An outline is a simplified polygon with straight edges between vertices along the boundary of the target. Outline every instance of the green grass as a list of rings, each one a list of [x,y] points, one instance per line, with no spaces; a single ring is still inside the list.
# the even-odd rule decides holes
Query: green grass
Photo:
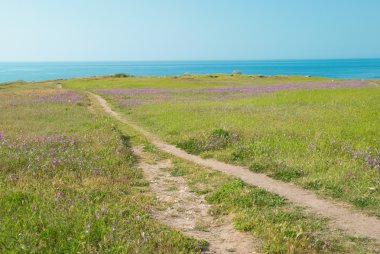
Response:
[[[213,157],[226,162],[244,165],[257,172],[264,172],[276,179],[290,181],[329,197],[342,200],[368,212],[380,216],[380,171],[374,160],[380,161],[379,146],[380,89],[376,87],[369,88],[300,90],[258,94],[246,97],[228,98],[224,99],[184,92],[171,94],[163,100],[151,100],[147,103],[123,106],[117,102],[121,97],[109,95],[107,97],[126,117],[158,135],[167,141],[192,153],[206,157]],[[220,130],[226,132],[231,137],[216,137],[213,132]],[[156,95],[138,95],[142,97],[151,97]]]
[[[69,80],[56,81],[62,83],[65,88],[84,90],[92,90],[108,88],[126,88],[124,87],[133,88],[150,87],[165,88],[192,88],[208,86],[242,85],[250,85],[254,83],[256,85],[262,85],[275,83],[298,82],[329,80],[325,78],[319,77],[286,76],[263,76],[265,77],[254,75],[240,75],[236,76],[224,74],[214,74],[212,75],[187,75],[173,76],[151,77],[138,77],[116,78],[110,77],[67,79]]]
[[[0,130],[2,134],[0,149],[0,251],[7,253],[41,252],[68,253],[76,252],[123,253],[137,252],[142,253],[197,253],[207,245],[204,241],[186,237],[179,232],[168,228],[149,216],[151,209],[165,209],[150,192],[140,169],[134,167],[135,158],[129,146],[143,144],[154,160],[170,157],[175,165],[169,172],[174,176],[183,177],[194,192],[204,195],[212,207],[209,212],[215,217],[233,215],[236,229],[248,232],[260,240],[261,251],[268,253],[376,253],[376,246],[368,239],[351,237],[329,226],[328,220],[309,213],[289,203],[281,197],[217,172],[213,172],[161,153],[149,144],[140,134],[104,115],[80,90],[132,87],[193,88],[207,86],[246,85],[260,85],[301,81],[316,81],[325,79],[300,77],[264,77],[240,75],[192,75],[186,76],[154,78],[150,77],[96,78],[0,85]],[[166,140],[192,153],[246,166],[255,172],[264,172],[275,178],[295,183],[329,197],[349,202],[365,211],[379,215],[379,172],[370,167],[363,156],[376,156],[379,142],[379,104],[380,94],[378,88],[287,91],[239,97],[220,98],[183,92],[174,94],[165,99],[126,107],[118,104],[119,97],[108,96],[114,107],[123,112],[126,117],[157,134]],[[68,90],[57,88],[58,83],[79,92],[79,98],[62,100],[54,96]],[[155,99],[155,95],[142,95],[141,98]],[[206,230],[207,226],[200,222],[198,227]]]
[[[88,106],[90,102],[83,96],[77,101],[56,101],[56,97],[41,99],[45,95],[53,96],[62,91],[47,88],[11,87],[3,88],[0,94],[0,170],[0,253],[146,253],[159,252],[163,253],[198,252],[205,247],[205,242],[186,237],[179,232],[168,228],[151,218],[149,214],[155,205],[154,197],[147,189],[148,184],[143,178],[141,170],[133,166],[134,157],[129,146],[129,137],[122,134],[111,119],[90,112]]]
[[[184,177],[191,190],[200,195],[205,195],[207,202],[211,204],[210,214],[217,218],[229,215],[233,217],[233,223],[237,229],[251,234],[261,242],[258,246],[263,253],[376,253],[376,246],[369,239],[352,237],[330,226],[328,219],[309,213],[298,207],[293,205],[280,196],[256,187],[250,186],[237,179],[225,175],[219,172],[211,171],[160,152],[143,141],[139,141],[146,145],[146,152],[150,152],[155,161],[170,158],[175,166],[168,172],[181,172],[180,176]]]

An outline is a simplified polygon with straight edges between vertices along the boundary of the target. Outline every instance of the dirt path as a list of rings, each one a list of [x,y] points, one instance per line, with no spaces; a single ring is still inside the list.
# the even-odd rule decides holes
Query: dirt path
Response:
[[[172,145],[165,143],[152,134],[146,131],[140,127],[128,121],[119,114],[111,109],[106,101],[101,97],[94,94],[90,94],[96,99],[106,112],[125,124],[127,124],[147,137],[149,141],[161,150],[170,154],[206,167],[223,172],[229,175],[239,178],[245,182],[262,188],[270,192],[278,194],[288,199],[289,201],[302,206],[311,211],[330,218],[337,227],[344,230],[353,235],[373,238],[380,244],[380,221],[376,218],[351,210],[348,205],[323,199],[310,191],[303,189],[292,184],[272,179],[264,174],[253,173],[246,168],[225,163],[212,159],[204,159],[194,155],[189,154],[182,150]]]
[[[249,235],[235,230],[231,221],[231,217],[216,219],[207,213],[210,206],[206,202],[203,196],[198,196],[189,191],[185,181],[182,177],[178,177],[171,176],[167,170],[171,168],[172,164],[170,160],[165,160],[154,163],[146,163],[144,158],[146,155],[141,147],[134,148],[134,153],[140,157],[141,161],[138,165],[144,172],[146,178],[150,183],[150,187],[158,200],[170,206],[167,210],[154,212],[153,216],[159,220],[172,227],[180,230],[185,234],[200,239],[206,240],[209,244],[209,249],[203,253],[230,253],[232,252],[245,254],[253,253],[257,242]]]

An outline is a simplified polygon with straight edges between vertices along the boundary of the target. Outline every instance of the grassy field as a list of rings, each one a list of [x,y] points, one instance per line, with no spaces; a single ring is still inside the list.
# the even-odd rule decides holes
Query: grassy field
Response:
[[[92,90],[108,88],[142,88],[146,87],[167,88],[196,88],[208,86],[217,86],[233,84],[252,84],[253,81],[257,85],[271,84],[276,82],[280,83],[285,82],[296,82],[319,81],[329,80],[328,79],[319,77],[287,76],[278,76],[266,77],[254,75],[245,75],[233,76],[225,74],[215,74],[213,75],[189,75],[153,77],[136,77],[118,78],[114,77],[81,78],[58,81],[56,83],[62,83],[66,87],[71,89],[88,90]]]
[[[145,149],[152,153],[152,157],[156,160],[164,158],[169,158],[173,160],[174,166],[169,172],[174,176],[181,176],[185,178],[191,190],[201,195],[206,195],[206,201],[212,205],[208,212],[217,218],[233,214],[233,222],[236,228],[242,231],[250,233],[260,240],[259,250],[263,253],[376,253],[377,248],[371,240],[364,238],[353,237],[329,225],[329,219],[318,216],[288,202],[282,197],[259,188],[248,185],[237,179],[229,177],[221,173],[209,170],[159,152],[152,146],[145,143]]]
[[[155,205],[154,196],[148,192],[148,183],[143,179],[141,170],[133,167],[134,157],[129,146],[129,137],[122,134],[110,119],[93,113],[85,96],[72,91],[53,89],[46,85],[44,89],[36,86],[22,85],[1,87],[0,96],[0,253],[151,253],[155,251],[166,253],[192,252],[197,253],[205,246],[204,242],[189,238],[176,231],[167,228],[151,218],[149,214]]]
[[[136,132],[110,118],[88,99],[84,90],[93,91],[105,97],[128,118],[191,153],[248,166],[255,172],[265,172],[275,178],[296,183],[331,198],[347,201],[369,213],[380,215],[379,168],[379,109],[380,90],[376,85],[352,81],[334,81],[322,78],[212,75],[202,76],[185,76],[156,78],[146,77],[75,79],[26,84],[0,85],[0,252],[107,253],[198,253],[207,246],[206,242],[188,237],[163,225],[151,216],[151,210],[165,209],[165,204],[160,204],[149,190],[149,184],[143,177],[142,171],[135,166],[136,158],[130,147],[143,144],[153,160],[171,157],[175,166],[170,172],[173,176],[184,177],[191,190],[200,195],[206,195],[206,201],[213,205],[209,213],[216,217],[233,215],[235,228],[250,233],[260,241],[260,250],[266,253],[376,253],[376,246],[368,239],[349,236],[329,225],[328,220],[307,212],[278,196],[217,172],[213,172],[159,152]]]
[[[265,172],[277,179],[296,182],[307,188],[316,190],[333,198],[343,199],[361,208],[372,209],[380,216],[379,164],[375,161],[380,161],[379,146],[379,108],[380,94],[375,88],[358,91],[353,90],[298,92],[280,92],[275,95],[267,94],[245,99],[191,103],[185,102],[175,103],[165,102],[158,106],[153,104],[141,106],[126,112],[130,117],[163,137],[167,140],[192,153],[208,157],[214,157],[224,161],[246,165],[255,172]]]
[[[313,190],[329,198],[342,200],[375,215],[380,216],[380,171],[379,167],[380,155],[380,124],[380,91],[378,81],[343,81],[318,78],[274,76],[270,77],[238,75],[239,76],[223,75],[195,76],[186,76],[155,78],[138,78],[85,80],[84,84],[77,80],[71,80],[63,84],[67,87],[78,89],[90,89],[110,99],[128,118],[160,136],[165,140],[178,146],[191,153],[247,166],[253,171],[266,173],[274,178],[297,183],[305,188]]]

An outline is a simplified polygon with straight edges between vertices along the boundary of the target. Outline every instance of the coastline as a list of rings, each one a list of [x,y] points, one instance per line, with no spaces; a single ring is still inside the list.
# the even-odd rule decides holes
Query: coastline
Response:
[[[197,75],[215,73],[231,74],[233,71],[237,70],[244,74],[251,75],[261,75],[312,76],[316,76],[330,78],[361,79],[380,79],[380,58],[374,58],[372,59],[341,59],[319,60],[248,60],[235,61],[233,60],[205,61],[125,61],[83,62],[0,62],[0,83],[18,81],[22,80],[28,82],[50,80],[99,76],[108,76],[117,73],[125,73],[129,75],[146,77],[169,76],[181,75],[187,73]]]

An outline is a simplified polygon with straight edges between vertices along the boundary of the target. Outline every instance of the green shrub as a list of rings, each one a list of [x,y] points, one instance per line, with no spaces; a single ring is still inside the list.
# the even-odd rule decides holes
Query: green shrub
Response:
[[[212,151],[219,150],[223,149],[232,144],[240,140],[238,135],[227,131],[223,129],[214,129],[211,133],[206,139],[195,138],[191,138],[188,140],[178,143],[176,146],[192,154],[196,154],[197,155],[203,152],[208,151]]]
[[[250,170],[254,172],[261,173],[265,171],[265,166],[259,163],[253,163],[249,168]]]
[[[176,177],[181,176],[183,176],[187,174],[188,172],[188,170],[182,167],[176,167],[172,169],[170,173],[171,175]]]
[[[286,166],[278,165],[274,165],[270,174],[270,176],[276,179],[288,182],[295,179],[302,177],[306,174],[305,173],[303,170]]]
[[[126,78],[131,76],[124,73],[117,73],[113,75],[114,77],[119,78]]]
[[[193,154],[197,155],[204,151],[202,142],[197,139],[193,138],[190,139],[179,143],[176,146],[182,149],[191,154]]]

